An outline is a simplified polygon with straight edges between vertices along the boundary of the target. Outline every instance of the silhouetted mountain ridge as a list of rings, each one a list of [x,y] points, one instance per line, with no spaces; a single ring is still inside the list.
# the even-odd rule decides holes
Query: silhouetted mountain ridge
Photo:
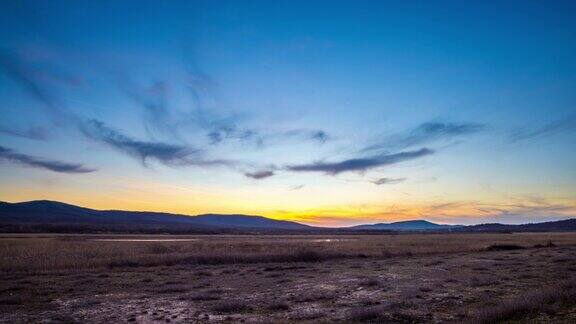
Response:
[[[35,201],[16,203],[0,203],[0,223],[16,223],[53,224],[104,224],[108,225],[119,224],[158,225],[183,225],[200,228],[240,228],[293,229],[306,229],[310,226],[294,222],[277,220],[258,216],[236,214],[232,215],[210,214],[193,216],[156,212],[109,210],[96,210],[54,201],[40,200]]]
[[[457,225],[445,225],[437,224],[424,220],[410,220],[406,221],[402,221],[390,223],[382,223],[361,225],[350,227],[354,229],[367,230],[386,230],[409,231],[436,230],[442,230],[461,226]]]
[[[464,227],[455,229],[455,231],[464,232],[533,232],[564,231],[576,231],[576,218],[562,220],[537,223],[531,223],[514,225],[495,223],[490,223],[466,226]]]
[[[290,231],[328,233],[380,233],[400,231],[409,232],[528,232],[551,231],[576,231],[576,219],[516,225],[494,223],[465,226],[461,225],[443,225],[420,219],[387,223],[367,224],[337,229],[315,227],[290,221],[276,220],[261,216],[234,214],[229,215],[215,214],[206,214],[193,216],[158,212],[110,210],[96,210],[55,201],[39,200],[16,203],[0,202],[0,231],[7,232],[13,231],[22,232],[32,231],[65,232],[164,232],[182,233],[186,232],[209,233],[257,231]]]

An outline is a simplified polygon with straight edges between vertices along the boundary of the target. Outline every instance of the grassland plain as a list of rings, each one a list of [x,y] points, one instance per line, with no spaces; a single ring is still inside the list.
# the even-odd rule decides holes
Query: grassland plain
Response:
[[[521,234],[412,234],[390,235],[230,235],[208,236],[118,235],[41,235],[9,234],[0,236],[0,322],[201,322],[208,321],[285,322],[493,322],[509,320],[570,323],[576,321],[576,247],[576,233],[525,233]]]

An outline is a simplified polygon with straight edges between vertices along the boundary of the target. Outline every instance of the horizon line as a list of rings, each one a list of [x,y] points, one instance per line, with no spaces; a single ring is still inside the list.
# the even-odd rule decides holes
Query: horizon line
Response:
[[[36,199],[32,200],[29,200],[13,202],[7,201],[0,201],[0,203],[17,204],[36,202],[48,202],[57,203],[88,209],[99,211],[116,211],[142,213],[157,213],[177,216],[194,217],[206,215],[234,216],[261,217],[277,221],[284,221],[291,222],[312,227],[329,229],[350,228],[360,226],[383,224],[389,224],[419,221],[425,221],[436,225],[457,226],[469,226],[493,224],[510,225],[520,225],[537,224],[551,222],[550,220],[535,222],[520,223],[516,224],[512,223],[490,222],[469,224],[440,223],[429,220],[425,218],[400,220],[388,222],[386,220],[368,223],[360,223],[355,225],[335,226],[331,226],[313,225],[294,220],[280,219],[268,216],[238,213],[215,213],[187,214],[153,210],[139,210],[117,209],[100,209],[56,200],[44,199]],[[554,220],[557,221],[576,219],[576,215],[572,215],[567,217]]]

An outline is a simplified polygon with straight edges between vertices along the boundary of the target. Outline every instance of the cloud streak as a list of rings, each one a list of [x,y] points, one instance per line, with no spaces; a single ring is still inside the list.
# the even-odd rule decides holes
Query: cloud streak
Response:
[[[251,172],[253,173],[247,172],[243,174],[246,176],[246,177],[258,180],[263,179],[274,176],[274,172],[269,170],[265,170],[263,171]]]
[[[368,146],[362,149],[363,152],[374,151],[385,149],[401,149],[452,138],[475,133],[482,131],[486,127],[482,124],[474,123],[456,123],[434,122],[426,122],[403,134],[394,135],[376,143]]]
[[[30,167],[48,170],[61,173],[88,173],[96,171],[96,169],[88,168],[81,164],[63,162],[52,160],[48,160],[28,155],[15,152],[13,150],[0,146],[0,160],[2,160]]]
[[[187,159],[191,155],[197,152],[184,146],[164,143],[160,142],[151,142],[135,140],[106,125],[102,122],[94,119],[92,119],[85,122],[80,125],[81,130],[85,136],[93,140],[106,144],[111,147],[136,158],[140,159],[144,165],[148,159],[153,159],[167,165],[179,164]]]
[[[234,140],[252,143],[259,147],[262,146],[263,140],[256,129],[246,128],[239,126],[240,116],[232,112],[217,111],[213,105],[219,102],[216,93],[216,86],[214,80],[207,74],[199,69],[191,60],[190,65],[194,67],[188,71],[188,77],[187,88],[193,102],[193,106],[190,113],[179,118],[181,124],[194,124],[205,132],[210,145],[218,145],[225,141]]]
[[[407,179],[405,178],[389,178],[385,177],[373,181],[371,182],[377,185],[394,184],[400,183],[405,181]]]
[[[576,131],[576,113],[563,119],[560,119],[537,128],[525,128],[518,130],[511,134],[510,139],[512,142],[516,142],[548,136],[564,132],[572,131]]]
[[[154,82],[150,87],[140,88],[124,80],[120,82],[120,90],[131,100],[143,110],[146,129],[149,133],[158,132],[174,135],[175,129],[169,121],[170,114],[168,109],[167,90],[167,84],[160,81]]]
[[[35,140],[48,140],[48,133],[46,129],[42,127],[36,126],[32,126],[25,129],[19,129],[11,127],[0,126],[0,133],[11,136],[30,139]]]
[[[136,140],[104,124],[102,121],[93,119],[80,123],[79,128],[85,136],[97,142],[105,144],[121,152],[140,160],[142,164],[146,166],[148,160],[155,160],[167,166],[200,166],[204,167],[219,166],[234,167],[239,163],[235,161],[223,159],[206,159],[202,158],[200,150],[193,149],[183,145],[179,145],[160,142],[153,142]]]
[[[317,131],[312,131],[311,135],[310,133],[310,138],[319,142],[322,144],[324,144],[329,138],[328,134],[324,131],[320,130],[315,130]]]
[[[49,87],[47,81],[41,75],[51,73],[44,68],[36,67],[32,64],[23,60],[22,55],[19,56],[0,51],[0,69],[4,74],[10,78],[22,88],[29,97],[40,103],[55,121],[59,121],[63,118],[65,114],[61,109],[61,103],[55,94],[53,88]]]
[[[433,154],[435,152],[427,148],[423,148],[415,151],[409,151],[392,154],[384,154],[363,158],[358,158],[345,160],[338,162],[318,162],[310,164],[293,165],[287,167],[288,170],[296,172],[320,172],[332,175],[350,171],[360,171],[360,172],[383,166],[395,164],[409,160],[415,159]]]

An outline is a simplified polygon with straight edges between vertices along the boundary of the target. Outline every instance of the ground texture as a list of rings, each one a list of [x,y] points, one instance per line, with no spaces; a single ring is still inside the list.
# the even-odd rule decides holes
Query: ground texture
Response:
[[[255,237],[188,237],[189,241],[156,242],[140,241],[167,237],[138,237],[133,241],[99,241],[103,236],[42,236],[28,237],[5,235],[0,241],[0,321],[8,323],[29,322],[203,322],[207,321],[260,322],[394,322],[402,323],[439,322],[489,322],[506,321],[576,323],[576,238],[576,234],[467,234],[449,235],[408,235],[293,237],[277,236]]]

